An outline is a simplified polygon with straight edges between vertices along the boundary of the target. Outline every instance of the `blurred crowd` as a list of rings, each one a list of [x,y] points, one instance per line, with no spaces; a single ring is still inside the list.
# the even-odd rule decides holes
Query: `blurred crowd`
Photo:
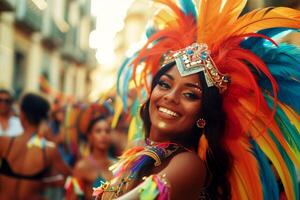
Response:
[[[128,120],[125,114],[120,116],[118,123],[112,127],[113,111],[112,107],[113,97],[102,103],[65,102],[59,98],[50,103],[46,98],[38,94],[32,93],[28,93],[22,96],[19,100],[15,100],[10,92],[4,89],[0,89],[0,199],[4,200],[9,199],[58,199],[92,199],[92,188],[100,185],[102,181],[110,179],[112,175],[108,169],[125,148],[127,141]]]

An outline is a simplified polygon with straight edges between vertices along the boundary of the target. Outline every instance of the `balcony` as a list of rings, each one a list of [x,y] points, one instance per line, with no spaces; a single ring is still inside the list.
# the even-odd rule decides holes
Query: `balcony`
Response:
[[[21,25],[24,25],[31,30],[36,31],[40,31],[42,26],[43,16],[43,11],[39,8],[38,8],[36,4],[35,4],[30,0],[15,0],[17,1],[16,12],[16,22]]]
[[[43,23],[42,32],[44,40],[46,43],[50,43],[56,46],[60,46],[64,44],[66,37],[66,33],[62,32],[59,28],[55,22],[53,18],[45,18]]]
[[[81,15],[84,16],[88,15],[89,17],[91,10],[91,0],[84,0],[86,1],[81,1],[80,10]]]
[[[87,59],[87,53],[81,50],[77,47],[73,46],[74,47],[70,46],[67,45],[62,48],[62,53],[63,57],[67,58],[66,59],[75,61],[79,63],[86,63]]]
[[[13,11],[15,9],[16,1],[17,0],[0,0],[0,11]]]
[[[73,27],[71,27],[67,33],[66,36],[64,45],[62,49],[62,53],[64,57],[71,60],[75,60],[77,62],[81,63],[85,63],[87,58],[86,52],[83,51],[79,48],[78,43],[78,32],[77,28]]]

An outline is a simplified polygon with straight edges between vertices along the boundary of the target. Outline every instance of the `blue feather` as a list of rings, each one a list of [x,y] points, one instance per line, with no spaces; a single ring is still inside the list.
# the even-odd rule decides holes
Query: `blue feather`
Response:
[[[123,93],[122,97],[124,110],[127,110],[127,100],[129,88],[129,83],[131,79],[133,71],[133,67],[130,67],[125,74],[123,85]]]
[[[146,37],[149,38],[155,33],[156,33],[156,29],[152,26],[150,26],[146,28]]]
[[[253,153],[257,159],[260,169],[260,178],[262,182],[263,188],[264,199],[280,200],[279,199],[279,190],[278,185],[276,181],[276,179],[268,160],[262,151],[259,147],[254,140],[250,140],[250,142],[252,146]]]
[[[106,100],[103,104],[105,108],[109,111],[109,113],[113,115],[114,114],[114,110],[111,104],[107,101]]]
[[[300,94],[300,49],[295,46],[287,44],[282,44],[277,47],[272,46],[264,43],[264,50],[254,51],[252,52],[261,58],[268,67],[271,73],[276,80],[279,87],[278,99],[282,102],[288,105],[294,109],[300,115],[300,100],[299,102]],[[263,89],[267,90],[272,93],[270,82],[268,80],[263,74],[258,74],[258,80],[259,84]],[[250,49],[252,50],[256,48]]]
[[[131,111],[131,115],[133,116],[137,116],[140,103],[138,96],[134,101],[133,105],[132,103]]]
[[[195,23],[197,19],[196,15],[197,17],[197,12],[195,8],[196,8],[196,7],[192,0],[179,0],[179,4],[182,10],[185,14],[185,15],[189,16],[190,15],[194,16],[195,21]]]
[[[122,64],[119,70],[118,69],[117,82],[117,91],[118,95],[122,98],[124,109],[127,109],[127,103],[128,87],[130,79],[132,75],[133,67],[129,67],[128,65],[134,60],[139,52],[138,50],[135,54],[130,57],[127,57]],[[121,78],[123,77],[123,82],[121,82]]]
[[[278,99],[285,104],[291,107],[299,114],[300,112],[300,105],[299,98],[300,100],[300,95],[299,90],[300,92],[300,86],[299,82],[295,81],[286,80],[282,80],[278,78],[276,78],[277,84],[278,82],[279,88]],[[259,81],[259,85],[265,90],[269,93],[272,94],[272,89],[271,85],[269,81],[265,79]]]
[[[297,178],[296,170],[294,165],[289,156],[278,141],[275,137],[272,132],[268,132],[271,137],[275,143],[280,153],[281,154],[286,166],[287,166],[293,186],[293,190],[296,198],[294,199],[299,199],[299,188]]]
[[[131,58],[126,58],[122,64],[119,70],[118,69],[117,82],[117,91],[118,95],[122,96],[121,87],[120,87],[121,85],[120,84],[121,80],[120,80],[122,76],[123,73],[124,75],[125,66],[126,68],[129,62],[130,62]]]
[[[249,37],[241,43],[241,46],[246,49],[250,49],[255,52],[258,52],[259,49],[264,49],[260,47],[265,43],[269,41],[265,39],[260,37]],[[261,34],[273,39],[279,36],[280,37],[282,37],[289,32],[293,31],[297,31],[297,29],[283,28],[272,28],[268,29],[265,29],[258,32],[256,33]]]
[[[282,107],[277,106],[276,109],[275,118],[276,122],[278,125],[285,138],[285,139],[289,145],[295,151],[300,152],[300,135],[297,130],[295,126],[294,126],[281,108]],[[272,107],[273,105],[273,99],[267,95],[265,95],[265,98],[269,107]]]

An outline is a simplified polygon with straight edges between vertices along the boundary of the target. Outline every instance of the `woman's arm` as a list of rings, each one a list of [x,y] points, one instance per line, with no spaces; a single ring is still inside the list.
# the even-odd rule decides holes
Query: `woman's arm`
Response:
[[[162,170],[155,178],[152,178],[152,180],[158,180],[159,184],[164,187],[167,194],[162,194],[169,196],[171,200],[192,199],[198,199],[202,187],[204,187],[205,181],[207,174],[206,166],[202,160],[194,153],[189,152],[185,152],[177,155],[171,160],[167,167]],[[140,199],[141,191],[144,190],[148,190],[149,194],[157,192],[153,187],[153,185],[158,183],[146,183],[148,179],[145,180],[145,181],[124,195],[118,198],[118,200],[136,200]]]
[[[71,170],[69,166],[64,162],[60,154],[59,153],[57,148],[55,144],[54,148],[53,146],[50,151],[51,151],[51,158],[52,166],[61,174],[65,177],[66,177],[70,175],[71,175]]]
[[[91,185],[87,184],[85,175],[88,171],[83,160],[81,160],[77,162],[73,170],[73,174],[72,177],[68,177],[68,179],[65,185],[65,191],[66,189],[65,195],[65,199],[68,200],[76,200],[80,199],[84,197],[84,199],[92,199],[91,197],[92,193],[92,189]]]

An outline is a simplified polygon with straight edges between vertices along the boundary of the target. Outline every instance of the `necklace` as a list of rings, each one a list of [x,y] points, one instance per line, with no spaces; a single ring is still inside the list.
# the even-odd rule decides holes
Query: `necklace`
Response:
[[[118,184],[114,186],[111,186],[111,182],[107,182],[103,183],[100,187],[94,189],[94,195],[100,195],[104,192],[112,192],[114,197],[118,197],[126,191],[128,185],[132,180],[137,178],[139,173],[141,169],[150,167],[154,165],[154,167],[160,166],[164,160],[165,160],[180,149],[187,149],[181,145],[175,143],[167,142],[155,142],[148,139],[145,142],[145,146],[139,146],[130,149],[125,152],[121,157],[120,161],[118,162],[110,168],[113,172],[114,176],[112,182],[118,182]]]

